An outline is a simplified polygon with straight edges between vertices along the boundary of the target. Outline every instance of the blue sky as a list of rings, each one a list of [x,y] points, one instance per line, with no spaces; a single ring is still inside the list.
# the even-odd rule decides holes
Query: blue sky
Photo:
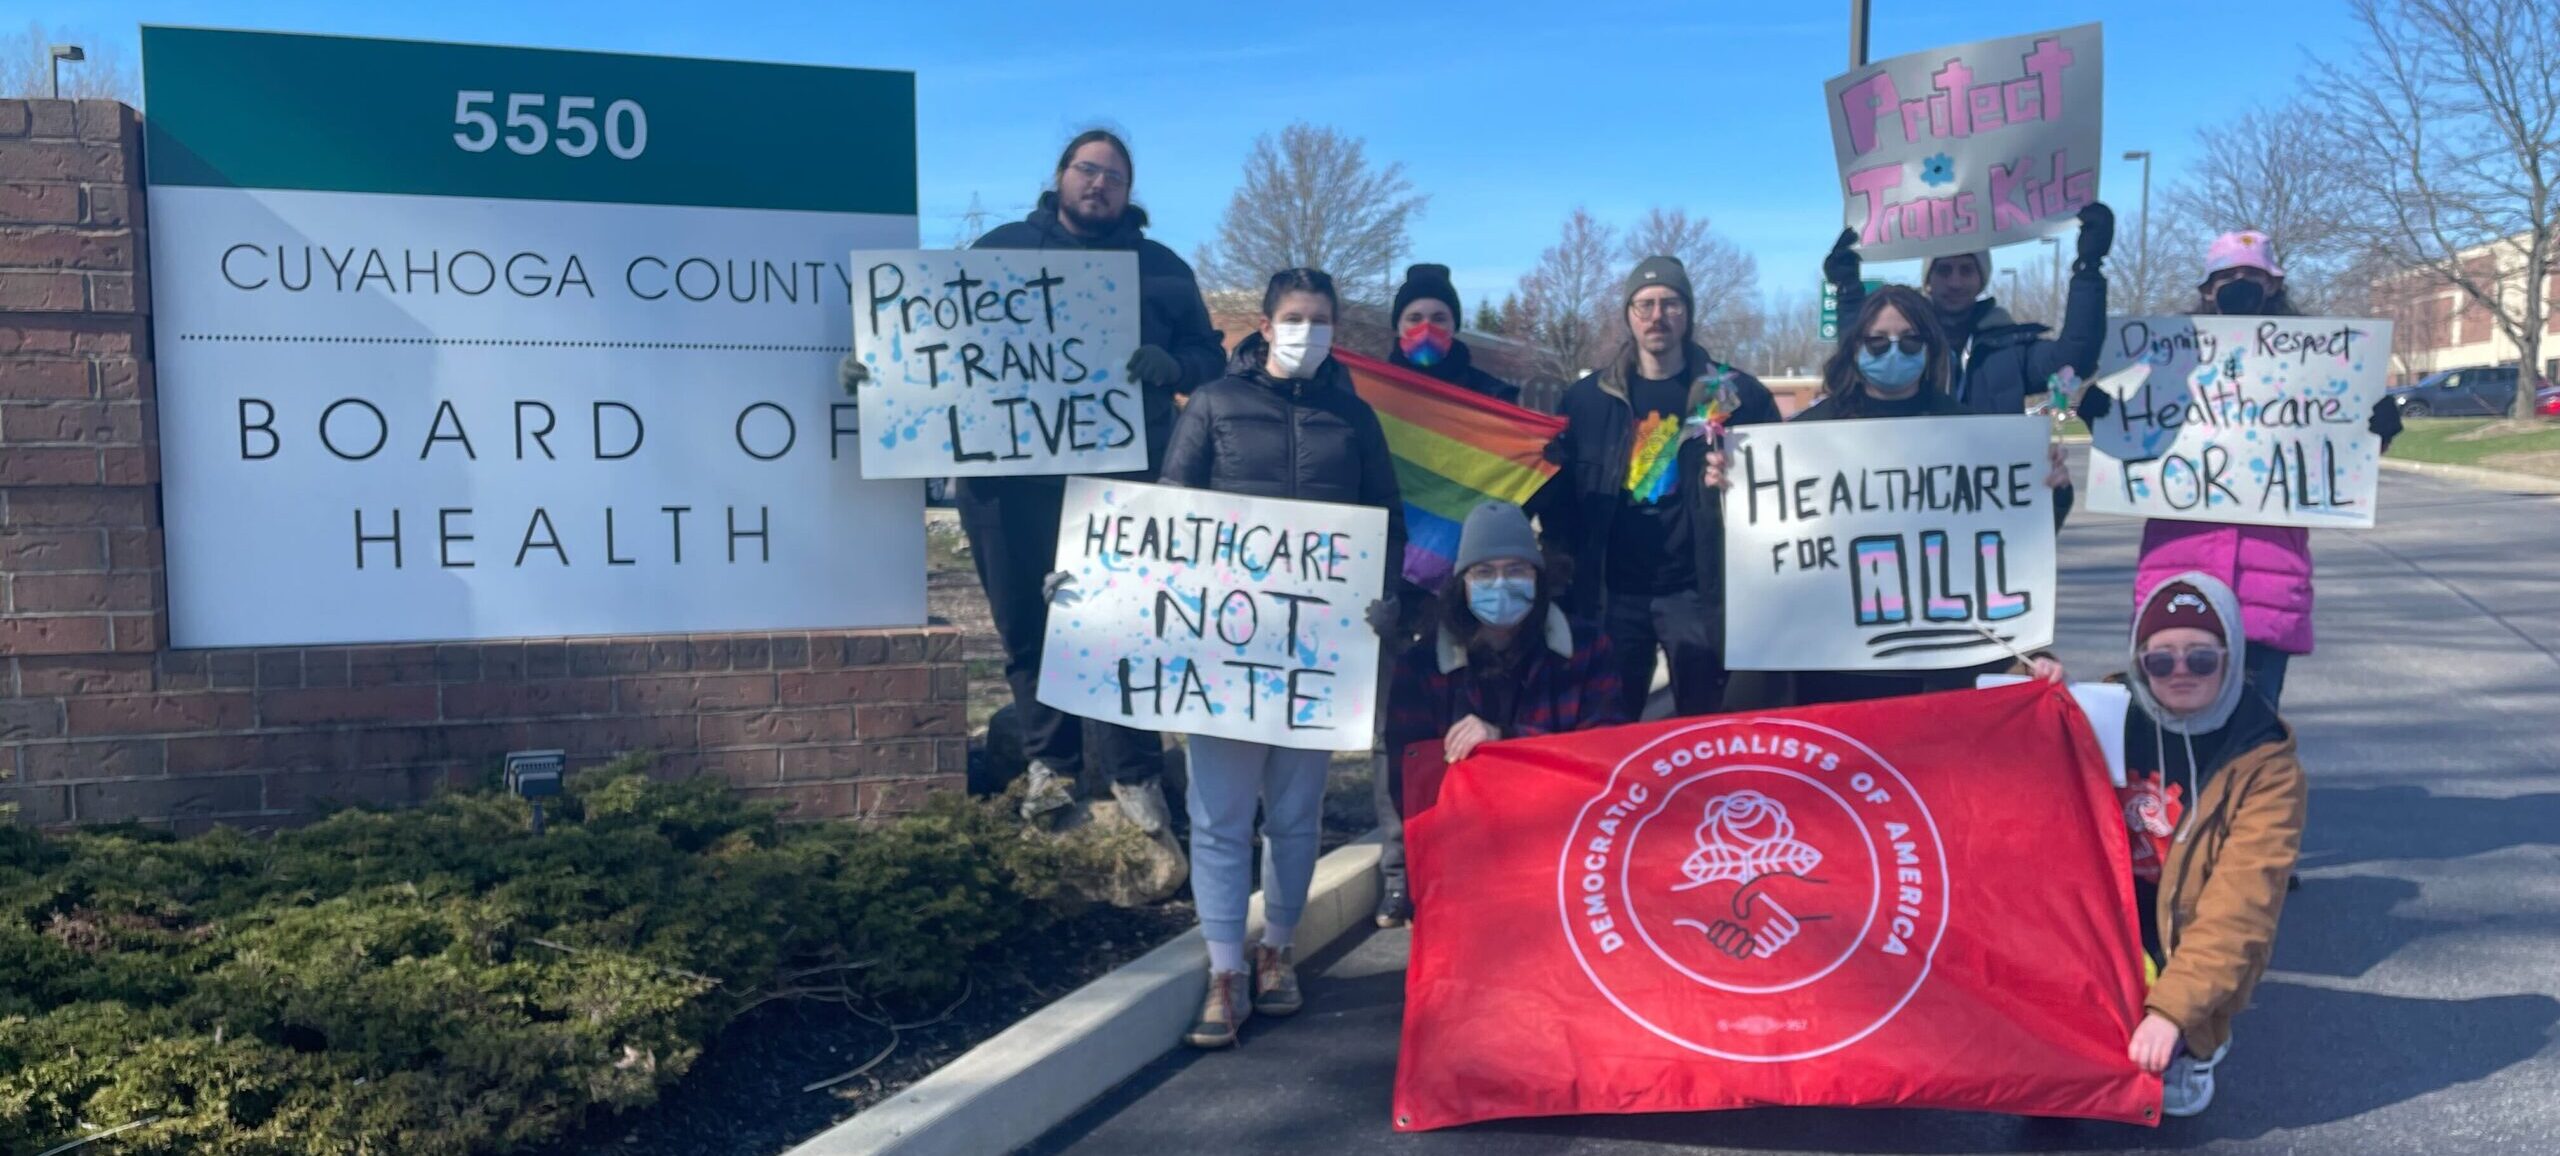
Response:
[[[1702,213],[1759,259],[1763,289],[1811,290],[1838,223],[1839,199],[1819,86],[1845,66],[1846,5],[1834,0],[1676,0],[1400,6],[1315,0],[1285,6],[1127,1],[1105,4],[525,0],[350,4],[340,0],[47,3],[0,19],[13,28],[34,17],[127,45],[144,22],[451,40],[903,69],[918,74],[923,240],[949,244],[974,193],[1000,219],[1024,212],[1066,136],[1096,122],[1123,128],[1137,153],[1137,198],[1151,209],[1157,237],[1186,255],[1212,238],[1253,136],[1303,118],[1365,137],[1373,159],[1400,161],[1431,204],[1414,230],[1414,258],[1449,263],[1468,303],[1509,290],[1577,204],[1622,224],[1656,203]],[[2140,166],[2111,159],[2129,148],[2153,149],[2155,197],[2193,153],[2196,127],[2290,95],[2305,52],[2339,53],[2347,41],[2344,0],[2050,0],[2042,4],[1988,4],[1975,0],[1875,0],[1874,56],[2102,20],[2107,34],[2104,196],[2130,227],[2139,198]]]

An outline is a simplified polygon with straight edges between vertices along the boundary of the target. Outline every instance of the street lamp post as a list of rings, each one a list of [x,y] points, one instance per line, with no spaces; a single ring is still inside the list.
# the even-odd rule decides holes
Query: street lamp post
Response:
[[[49,59],[51,74],[51,95],[53,99],[60,99],[60,67],[65,62],[79,62],[85,60],[85,52],[81,46],[68,44],[49,45]]]
[[[2139,160],[2142,166],[2142,186],[2135,267],[2135,277],[2142,300],[2135,303],[2134,308],[2139,311],[2148,309],[2148,297],[2152,288],[2148,280],[2148,212],[2152,162],[2152,153],[2147,150],[2131,150],[2123,153],[2123,159],[2130,161]]]

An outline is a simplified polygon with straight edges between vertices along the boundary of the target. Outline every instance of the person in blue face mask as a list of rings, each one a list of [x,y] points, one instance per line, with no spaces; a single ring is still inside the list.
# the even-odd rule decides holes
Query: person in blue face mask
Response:
[[[1511,503],[1489,501],[1476,506],[1463,524],[1455,571],[1439,591],[1426,636],[1404,651],[1395,663],[1386,734],[1393,798],[1402,799],[1403,751],[1415,743],[1439,740],[1447,762],[1463,760],[1485,742],[1576,731],[1627,722],[1617,667],[1608,640],[1595,623],[1568,618],[1555,597],[1568,578],[1569,560],[1544,557],[1526,512]]]
[[[1798,422],[1892,418],[1969,416],[1977,411],[1953,397],[1948,388],[1955,375],[1955,356],[1927,298],[1909,287],[1889,284],[1868,295],[1824,369],[1822,392],[1817,402],[1791,420]],[[1975,669],[1910,672],[1829,671],[1735,672],[1723,704],[1727,710],[1763,709],[1900,696],[1972,686],[1976,673],[1997,672],[2006,662]],[[2071,505],[2071,480],[2058,445],[2053,448],[2047,484],[2055,489],[2055,519],[2057,528]],[[1721,490],[1726,484],[1724,453],[1707,453],[1703,485]],[[1748,612],[1747,608],[1727,607],[1727,614]]]

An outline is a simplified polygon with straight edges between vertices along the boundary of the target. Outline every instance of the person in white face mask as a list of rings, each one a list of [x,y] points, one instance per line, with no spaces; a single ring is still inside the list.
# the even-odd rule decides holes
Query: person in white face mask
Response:
[[[1226,377],[1196,391],[1173,428],[1160,482],[1245,495],[1379,507],[1389,518],[1384,558],[1404,557],[1403,504],[1381,422],[1330,355],[1338,301],[1331,278],[1321,271],[1300,268],[1274,274],[1264,298],[1260,329],[1237,345]],[[1329,754],[1193,734],[1188,740],[1192,883],[1210,958],[1211,980],[1204,1008],[1186,1040],[1204,1049],[1230,1046],[1250,1014],[1290,1015],[1302,1005],[1290,944],[1307,897],[1317,856]],[[1244,926],[1252,884],[1251,845],[1257,805],[1263,813],[1265,932],[1248,956]],[[1365,610],[1382,636],[1394,627],[1394,604],[1379,594]]]
[[[1397,658],[1386,733],[1396,797],[1402,796],[1402,753],[1413,744],[1439,740],[1445,762],[1461,762],[1485,742],[1582,730],[1627,722],[1612,645],[1595,623],[1570,619],[1555,599],[1570,571],[1570,559],[1544,557],[1526,514],[1516,505],[1488,500],[1475,508],[1464,522],[1454,571],[1441,589],[1430,617],[1436,628]]]

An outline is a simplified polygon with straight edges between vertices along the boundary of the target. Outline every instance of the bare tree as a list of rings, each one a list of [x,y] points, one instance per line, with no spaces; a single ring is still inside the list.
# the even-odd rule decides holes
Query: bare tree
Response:
[[[1622,250],[1627,269],[1650,255],[1671,255],[1681,260],[1692,283],[1694,298],[1693,326],[1701,344],[1712,350],[1730,350],[1751,336],[1759,324],[1756,261],[1728,239],[1714,232],[1707,217],[1690,218],[1684,209],[1656,207],[1652,208],[1628,233]]]
[[[1428,198],[1412,194],[1401,163],[1374,170],[1366,160],[1364,142],[1327,127],[1300,122],[1257,138],[1244,166],[1243,182],[1226,209],[1215,248],[1201,249],[1198,274],[1207,286],[1255,289],[1278,270],[1303,266],[1331,272],[1345,290],[1377,280],[1391,283],[1394,262],[1408,250],[1408,226],[1421,212]]]
[[[94,30],[57,27],[49,31],[41,22],[30,21],[20,33],[0,35],[0,98],[43,98],[51,96],[54,71],[49,49],[54,44],[75,44],[84,48],[85,60],[60,66],[62,99],[115,99],[137,107],[142,103],[138,72],[120,40],[97,34]]]
[[[1818,375],[1834,344],[1820,337],[1820,303],[1814,292],[1773,292],[1756,311],[1761,321],[1755,338],[1740,347],[1749,364],[1742,367],[1762,376],[1795,376]]]
[[[1615,231],[1578,206],[1566,220],[1558,243],[1543,251],[1537,265],[1519,281],[1522,327],[1508,335],[1541,346],[1542,369],[1569,381],[1592,369],[1623,334],[1623,320],[1612,316],[1613,291],[1619,280],[1615,270]]]
[[[2337,277],[2354,258],[2360,245],[2354,231],[2355,198],[2335,176],[2335,143],[2303,128],[2322,122],[2320,110],[2305,98],[2276,109],[2248,109],[2234,119],[2198,131],[2201,154],[2186,176],[2169,190],[2165,201],[2173,216],[2201,224],[2204,237],[2235,230],[2256,230],[2268,237],[2275,262],[2286,270],[2287,294],[2298,307],[2313,308],[2332,295]]]
[[[2339,150],[2338,181],[2357,196],[2359,233],[2367,244],[2402,268],[2422,270],[2455,289],[2468,307],[2485,311],[2520,351],[2520,381],[2511,415],[2529,420],[2550,303],[2546,296],[2560,233],[2560,82],[2552,63],[2560,58],[2560,8],[2547,0],[2351,0],[2365,42],[2351,58],[2320,63],[2321,84],[2332,100],[2323,141]]]

